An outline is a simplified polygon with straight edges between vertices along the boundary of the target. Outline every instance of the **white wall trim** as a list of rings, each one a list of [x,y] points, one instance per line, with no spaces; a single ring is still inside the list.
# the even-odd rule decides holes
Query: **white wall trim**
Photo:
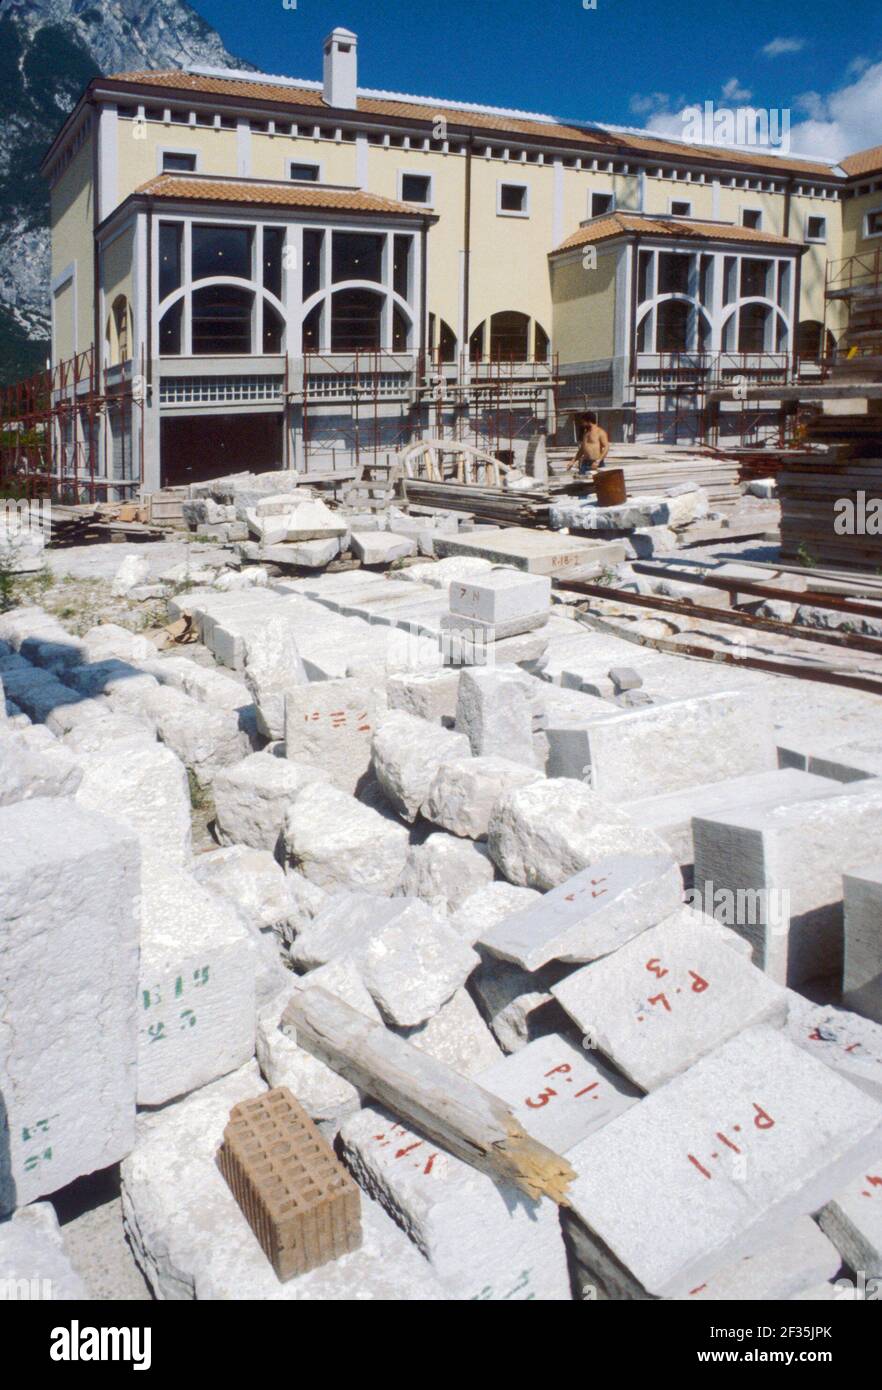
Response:
[[[496,189],[496,212],[497,216],[526,219],[530,217],[530,184],[514,179],[506,178],[497,180]],[[502,188],[507,186],[521,188],[525,191],[524,208],[520,211],[506,210],[501,207]]]
[[[202,172],[200,152],[196,149],[173,145],[158,145],[156,151],[156,161],[157,173],[168,172],[174,173],[179,171],[170,170],[166,172],[163,168],[163,161],[166,154],[194,156],[195,162],[194,172]]]
[[[250,122],[246,119],[239,118],[236,125],[237,153],[237,177],[249,177],[251,173],[251,135]]]
[[[118,141],[119,135],[117,106],[111,102],[101,106],[98,124],[98,221],[103,221],[118,204]]]
[[[407,202],[412,206],[423,206],[433,209],[435,201],[435,178],[434,174],[423,169],[419,170],[407,168],[398,168],[397,173],[397,197],[400,202]],[[428,200],[424,203],[416,203],[411,200],[406,200],[403,195],[402,188],[404,178],[410,176],[428,180]]]

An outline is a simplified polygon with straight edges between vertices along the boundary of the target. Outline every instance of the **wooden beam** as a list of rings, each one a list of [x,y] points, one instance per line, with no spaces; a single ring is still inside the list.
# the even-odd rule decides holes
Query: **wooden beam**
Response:
[[[497,1180],[512,1183],[534,1200],[546,1196],[566,1206],[566,1192],[575,1174],[565,1159],[528,1136],[505,1102],[356,1010],[317,985],[297,992],[282,1016],[281,1027],[295,1029],[297,1043],[356,1086],[460,1158]]]

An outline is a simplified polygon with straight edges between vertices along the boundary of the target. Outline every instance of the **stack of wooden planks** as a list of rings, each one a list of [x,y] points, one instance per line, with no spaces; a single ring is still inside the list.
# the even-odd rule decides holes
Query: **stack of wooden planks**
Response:
[[[707,492],[710,503],[715,509],[734,505],[740,498],[738,461],[710,447],[643,442],[631,443],[613,442],[606,463],[624,471],[628,496],[662,494],[670,488],[682,483],[697,483]],[[558,467],[572,458],[574,449],[553,448],[548,450],[550,462]]]
[[[882,454],[877,458],[846,458],[834,462],[790,461],[778,475],[777,481],[781,510],[781,551],[784,558],[798,558],[803,564],[882,568],[882,541],[874,501],[878,500],[882,513]]]

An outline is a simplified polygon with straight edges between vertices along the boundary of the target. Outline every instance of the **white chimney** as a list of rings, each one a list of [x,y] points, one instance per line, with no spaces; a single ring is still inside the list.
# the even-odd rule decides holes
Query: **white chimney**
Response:
[[[357,35],[344,28],[335,28],[323,43],[323,101],[331,107],[355,110],[357,103]]]

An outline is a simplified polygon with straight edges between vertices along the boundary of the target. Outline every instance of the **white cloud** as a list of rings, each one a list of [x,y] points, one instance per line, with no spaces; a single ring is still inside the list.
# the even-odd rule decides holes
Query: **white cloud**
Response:
[[[670,109],[670,99],[668,94],[656,92],[648,94],[636,94],[630,98],[629,107],[634,114],[645,115]]]
[[[742,86],[737,78],[733,77],[723,85],[721,90],[724,98],[729,101],[748,101],[752,95],[750,90]]]
[[[773,58],[786,54],[800,52],[806,45],[806,40],[801,38],[794,38],[776,37],[763,46],[761,50],[762,55],[768,58]]]

